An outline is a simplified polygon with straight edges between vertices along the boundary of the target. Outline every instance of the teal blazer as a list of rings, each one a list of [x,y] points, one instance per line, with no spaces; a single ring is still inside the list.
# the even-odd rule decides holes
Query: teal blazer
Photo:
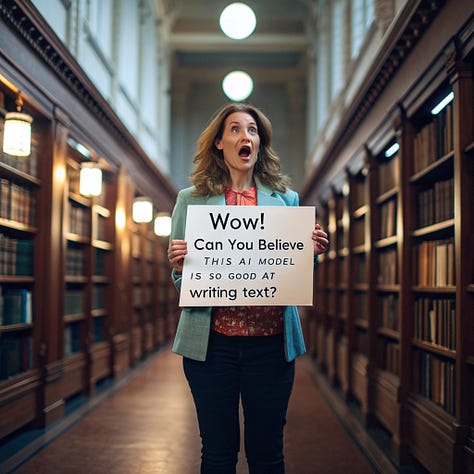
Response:
[[[201,361],[205,361],[210,331],[212,307],[184,307],[181,312],[173,345],[172,351],[185,357]],[[169,240],[184,240],[187,209],[188,205],[225,205],[225,194],[210,197],[193,196],[194,186],[181,190],[178,194],[176,203],[172,216],[172,228]],[[284,312],[284,339],[286,360],[291,361],[306,352],[302,330],[298,311],[295,306],[287,306]],[[289,189],[284,193],[272,190],[256,180],[258,205],[267,206],[299,206],[299,194]],[[172,274],[173,281],[178,291],[180,291],[182,274],[173,269]]]

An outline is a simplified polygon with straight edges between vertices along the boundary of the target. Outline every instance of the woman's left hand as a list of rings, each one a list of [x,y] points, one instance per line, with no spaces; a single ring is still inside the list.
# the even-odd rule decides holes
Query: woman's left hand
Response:
[[[327,251],[329,243],[328,236],[326,232],[324,232],[319,224],[316,224],[312,233],[312,239],[314,242],[314,256],[318,255]]]

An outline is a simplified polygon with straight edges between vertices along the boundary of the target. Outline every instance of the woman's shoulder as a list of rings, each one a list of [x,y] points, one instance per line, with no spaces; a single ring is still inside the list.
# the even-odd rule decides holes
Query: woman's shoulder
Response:
[[[287,204],[292,205],[298,205],[299,200],[299,196],[297,192],[289,188],[285,188],[287,189],[283,192],[279,191],[274,191],[281,196],[281,197]]]
[[[186,203],[201,202],[203,199],[203,197],[196,194],[196,188],[194,185],[189,187],[181,189],[178,194],[178,200],[182,200],[188,202]]]

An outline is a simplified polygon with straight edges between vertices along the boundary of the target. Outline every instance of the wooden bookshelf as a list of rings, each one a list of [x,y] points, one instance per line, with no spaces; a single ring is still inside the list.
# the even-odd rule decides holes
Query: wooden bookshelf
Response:
[[[348,324],[348,335],[350,351],[348,359],[350,382],[346,396],[355,398],[362,407],[362,412],[367,416],[368,400],[368,380],[367,376],[369,347],[368,323],[369,319],[369,271],[371,258],[369,237],[370,223],[369,188],[369,165],[366,159],[363,159],[364,166],[352,172],[348,172],[349,193],[348,197],[349,205],[349,227],[348,231],[350,252],[350,310]]]
[[[171,212],[176,198],[176,190],[139,145],[46,22],[26,3],[5,6],[1,26],[3,43],[0,63],[0,151],[2,146],[5,113],[16,110],[16,99],[19,93],[23,101],[23,111],[32,116],[32,144],[30,157],[19,158],[0,153],[0,348],[0,451],[19,435],[33,436],[61,419],[82,402],[91,399],[102,385],[110,383],[130,370],[133,334],[131,324],[132,304],[130,256],[131,238],[129,227],[133,197],[137,190],[150,197],[160,211]],[[176,318],[176,292],[171,283],[165,255],[167,239],[151,238],[150,234],[142,236],[153,241],[152,258],[148,250],[148,268],[153,267],[160,255],[160,269],[149,270],[143,283],[149,287],[137,303],[151,311],[145,318],[144,357],[167,341]],[[78,191],[80,163],[92,160],[101,166],[103,190],[99,197],[84,197]],[[154,332],[159,320],[167,321],[160,337]],[[18,22],[7,21],[14,9]],[[155,307],[153,301],[157,301],[160,287],[160,304]],[[82,144],[87,150],[86,154],[76,147]]]
[[[326,336],[330,327],[330,312],[329,307],[330,285],[330,269],[333,258],[333,253],[329,259],[329,252],[319,256],[318,266],[316,276],[315,297],[315,327],[314,340],[315,344],[313,350],[319,367],[322,371],[326,371],[328,365],[327,352],[327,340]],[[317,220],[324,229],[329,230],[329,210],[330,212],[329,199],[317,204]],[[328,251],[334,248],[334,243],[330,238]]]
[[[87,159],[70,144],[67,149],[66,167],[67,171],[66,187],[67,193],[64,221],[66,225],[65,240],[65,269],[64,338],[63,342],[66,371],[70,382],[62,394],[65,400],[79,393],[94,392],[97,382],[112,375],[111,307],[113,296],[114,255],[115,229],[114,220],[117,191],[116,174],[102,160],[103,174],[102,194],[96,197],[85,197],[80,194],[79,185],[80,164]]]
[[[131,298],[131,332],[132,336],[130,350],[131,363],[134,364],[150,353],[158,346],[170,338],[174,332],[177,323],[178,313],[178,306],[177,293],[171,280],[170,271],[167,256],[168,240],[154,234],[154,222],[146,223],[129,222],[130,247],[129,266],[131,270],[130,278]]]
[[[25,104],[25,110],[33,115],[32,150],[30,157],[20,158],[0,154],[0,415],[0,436],[5,443],[21,431],[45,427],[62,418],[70,406],[95,394],[101,382],[120,376],[167,341],[174,331],[177,317],[177,293],[171,282],[166,256],[167,239],[154,236],[151,225],[146,228],[128,226],[136,184],[127,168],[103,157],[92,144],[95,137],[86,140],[71,124],[71,119],[57,108],[51,115]],[[96,198],[80,195],[79,178],[81,162],[95,160],[102,168],[102,194]],[[161,202],[160,211],[168,211],[174,200],[170,195],[169,203],[153,194],[157,182],[143,175],[139,180],[144,192],[149,192],[155,203]],[[14,94],[0,83],[0,138],[5,111],[14,108]],[[76,149],[79,142],[88,148],[87,156]],[[139,260],[138,266],[131,265],[134,258]],[[138,240],[138,251],[135,246],[135,233]],[[130,316],[138,315],[135,323]]]
[[[42,150],[38,135],[42,127],[37,123],[32,126],[32,149],[29,157],[16,157],[0,152],[0,397],[9,409],[2,416],[0,427],[0,438],[34,420],[36,416],[35,406],[40,382],[40,375],[37,357],[39,333],[38,324],[38,301],[41,297],[38,285],[39,271],[38,267],[39,253],[38,235],[41,231],[41,223],[38,217],[38,203],[42,189],[42,176],[38,169],[38,160]],[[0,90],[0,150],[2,149],[3,129],[3,121],[6,110],[14,107],[14,97]]]
[[[474,333],[472,325],[474,310],[474,200],[474,87],[472,54],[461,48],[453,52],[451,43],[418,79],[413,82],[389,112],[385,113],[340,172],[328,186],[336,187],[345,177],[349,182],[348,207],[348,229],[341,226],[334,192],[328,200],[325,191],[308,192],[309,201],[316,200],[318,208],[326,206],[328,213],[326,224],[331,240],[342,241],[349,235],[349,256],[348,279],[343,278],[341,256],[342,247],[332,246],[322,261],[322,278],[318,278],[315,290],[318,307],[323,309],[318,334],[313,347],[318,369],[327,375],[328,386],[334,386],[334,396],[339,398],[342,378],[337,375],[337,356],[331,360],[335,337],[333,321],[339,321],[337,309],[343,287],[348,289],[348,310],[346,320],[348,375],[347,389],[342,392],[364,427],[383,433],[385,455],[397,466],[419,463],[432,473],[474,473],[474,403]],[[435,115],[430,111],[451,92],[455,95],[452,101]],[[399,149],[387,158],[386,153],[395,143]],[[324,306],[324,296],[327,292],[328,304]]]

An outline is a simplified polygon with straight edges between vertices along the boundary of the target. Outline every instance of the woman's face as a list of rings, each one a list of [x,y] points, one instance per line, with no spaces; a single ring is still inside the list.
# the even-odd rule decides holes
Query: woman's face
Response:
[[[223,152],[224,161],[227,165],[232,176],[233,173],[243,173],[252,172],[257,159],[260,143],[260,138],[258,132],[257,125],[253,117],[249,114],[245,112],[234,112],[227,117],[224,124],[224,128],[222,138],[217,138],[215,142],[216,147]]]

